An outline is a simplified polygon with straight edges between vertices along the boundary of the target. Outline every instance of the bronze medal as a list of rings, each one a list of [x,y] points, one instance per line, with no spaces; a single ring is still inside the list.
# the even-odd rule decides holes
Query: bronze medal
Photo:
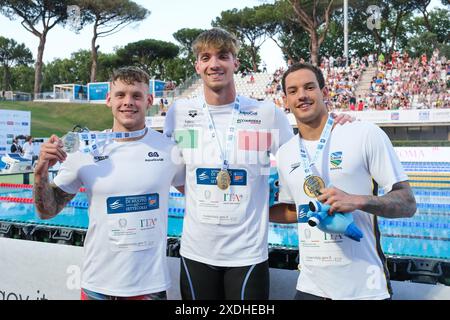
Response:
[[[225,190],[229,187],[231,183],[231,179],[230,175],[227,170],[222,170],[218,173],[217,178],[217,185],[221,190]]]
[[[304,186],[303,186],[305,194],[309,197],[311,198],[315,198],[321,195],[320,190],[320,189],[325,188],[325,184],[321,177],[312,175],[305,179]]]

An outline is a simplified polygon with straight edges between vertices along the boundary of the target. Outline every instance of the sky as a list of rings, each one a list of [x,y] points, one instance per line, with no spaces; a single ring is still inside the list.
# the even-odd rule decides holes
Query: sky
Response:
[[[207,29],[211,28],[211,23],[223,11],[235,8],[241,9],[245,7],[252,7],[263,4],[266,0],[229,0],[225,1],[215,0],[169,0],[155,1],[133,0],[137,3],[151,11],[150,16],[144,21],[127,27],[117,33],[107,37],[99,38],[97,42],[100,46],[100,51],[106,53],[112,53],[115,47],[123,46],[128,43],[150,38],[177,43],[172,34],[183,28],[194,28]],[[69,58],[70,54],[81,49],[89,49],[92,35],[92,25],[88,25],[77,34],[67,28],[57,26],[49,32],[44,53],[44,62],[49,62],[57,58]],[[35,59],[39,39],[23,28],[19,20],[12,21],[0,14],[0,36],[14,39],[20,43],[24,43],[32,52]],[[263,45],[261,52],[262,61],[266,62],[268,71],[273,71],[281,66],[285,65],[280,49],[269,38]]]
[[[108,37],[99,38],[97,42],[100,46],[100,51],[106,53],[112,53],[115,47],[121,47],[128,43],[146,39],[155,39],[177,43],[171,34],[183,28],[197,28],[206,29],[211,28],[211,23],[223,11],[235,8],[253,7],[268,2],[274,2],[269,0],[166,0],[154,1],[134,0],[139,4],[151,11],[150,16],[142,22],[128,26],[121,31]],[[77,34],[67,28],[57,26],[49,32],[44,55],[44,62],[49,62],[57,58],[69,58],[70,54],[81,49],[90,49],[90,43],[92,35],[92,25],[88,25]],[[23,28],[19,20],[12,21],[0,14],[0,36],[14,39],[20,43],[24,43],[32,52],[35,59],[39,39]],[[272,40],[268,38],[262,47],[260,53],[263,62],[267,64],[268,71],[272,72],[280,67],[285,66],[281,51]],[[432,0],[431,8],[439,4],[439,0]]]

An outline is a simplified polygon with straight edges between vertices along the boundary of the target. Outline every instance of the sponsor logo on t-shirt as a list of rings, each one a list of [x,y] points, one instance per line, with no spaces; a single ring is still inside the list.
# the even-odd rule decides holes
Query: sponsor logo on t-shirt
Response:
[[[148,152],[147,157],[145,160],[147,162],[160,161],[164,161],[164,158],[161,158],[158,152],[156,152],[150,151],[152,152]]]
[[[94,160],[95,162],[99,162],[105,160],[106,160],[110,157],[108,156],[94,156]]]
[[[242,200],[244,196],[242,194],[230,193],[224,193],[223,196],[223,202],[234,203],[240,203]]]
[[[291,173],[302,165],[301,164],[300,162],[296,162],[298,163],[291,164],[291,168],[292,168],[290,172],[288,173]]]
[[[343,160],[343,156],[341,151],[337,151],[339,152],[334,152],[330,154],[330,166],[331,164],[330,170],[342,169],[342,167],[340,166]]]
[[[240,111],[239,114],[245,116],[257,116],[258,114],[258,112],[254,111]]]
[[[246,123],[247,124],[259,125],[261,124],[261,120],[257,119],[237,119],[237,123],[240,124]]]
[[[107,198],[107,213],[110,214],[133,213],[134,212],[154,210],[159,208],[159,194],[155,193],[154,194],[136,195],[129,196],[111,197]]]
[[[188,114],[191,118],[195,118],[198,114],[197,110],[190,110],[189,109]]]
[[[221,169],[217,168],[197,168],[196,173],[196,179],[198,185],[217,185],[217,176]],[[247,174],[246,170],[240,169],[229,169],[228,171],[230,175],[231,181],[231,185],[239,186],[243,186],[247,185]]]
[[[298,223],[306,223],[308,222],[308,218],[307,214],[309,210],[309,206],[307,205],[299,205],[298,208],[297,215],[297,219]]]

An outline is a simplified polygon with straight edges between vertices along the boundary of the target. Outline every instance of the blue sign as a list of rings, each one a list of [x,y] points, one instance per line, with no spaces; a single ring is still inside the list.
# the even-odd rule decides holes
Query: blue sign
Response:
[[[149,85],[149,92],[151,95],[152,93],[154,97],[163,97],[163,93],[165,86],[165,82],[160,80],[150,80]]]
[[[88,86],[89,96],[89,100],[94,101],[102,100],[106,100],[107,94],[110,90],[109,83],[89,83]]]
[[[217,175],[221,169],[217,168],[199,168],[196,170],[197,184],[202,185],[217,185]],[[247,171],[240,169],[229,169],[228,171],[231,177],[231,185],[239,186],[243,186],[247,185]]]
[[[74,99],[77,100],[86,100],[87,98],[87,87],[83,85],[74,85]]]
[[[107,214],[113,214],[130,213],[134,212],[154,210],[159,208],[159,194],[155,193],[156,194],[137,195],[129,196],[111,197],[107,198]]]

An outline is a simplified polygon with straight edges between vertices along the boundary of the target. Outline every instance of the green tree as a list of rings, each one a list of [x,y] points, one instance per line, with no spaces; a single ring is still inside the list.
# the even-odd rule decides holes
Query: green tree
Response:
[[[13,88],[11,85],[11,67],[18,65],[27,65],[33,62],[32,54],[30,50],[23,44],[18,44],[14,39],[10,39],[0,36],[0,64],[3,68],[2,85],[2,90],[12,90]]]
[[[255,60],[254,61],[255,58],[250,55],[251,50],[245,43],[241,45],[241,49],[239,52],[238,57],[239,63],[239,67],[238,71],[241,72],[249,70],[253,70],[254,72],[254,63],[259,66],[261,59],[261,58],[258,52]]]
[[[196,58],[192,51],[192,45],[195,40],[201,33],[205,31],[204,29],[199,29],[183,28],[174,33],[173,36],[180,45],[180,58],[175,60],[181,64],[178,66],[171,61],[167,64],[166,69],[169,70],[168,73],[173,80],[183,81],[191,75],[195,73],[195,64]]]
[[[442,55],[450,56],[449,34],[447,30],[450,30],[450,11],[444,8],[437,8],[428,13],[428,21],[426,21],[424,16],[409,17],[405,24],[409,32],[409,36],[408,41],[405,42],[403,46],[410,56],[417,57],[424,53],[430,56],[434,49],[438,48]],[[428,31],[433,29],[433,32]]]
[[[101,52],[99,52],[98,63],[99,66],[97,76],[97,81],[102,82],[110,81],[109,80],[111,75],[114,69],[116,69],[124,65],[121,58],[115,53],[111,53],[105,54]]]
[[[48,32],[58,24],[64,24],[67,18],[67,5],[74,1],[66,0],[49,1],[47,0],[24,1],[16,0],[0,0],[0,10],[5,16],[12,20],[18,18],[22,19],[21,23],[23,27],[34,35],[39,38],[39,42],[35,67],[34,94],[39,93],[41,88],[43,60],[43,56]],[[39,30],[38,24],[41,26],[41,30]]]
[[[150,13],[150,11],[132,1],[126,0],[79,0],[79,4],[85,16],[86,16],[85,20],[89,22],[93,22],[93,35],[91,41],[91,61],[90,82],[95,82],[97,77],[98,55],[99,45],[97,45],[97,39],[101,37],[105,37],[118,32],[128,25],[135,22],[141,21],[148,17]]]
[[[116,50],[118,56],[123,64],[135,65],[140,67],[147,71],[149,74],[158,78],[163,79],[167,76],[164,63],[165,60],[177,58],[180,48],[174,44],[169,42],[152,39],[147,39],[127,44],[125,47]]]
[[[213,26],[220,27],[229,31],[237,35],[241,41],[247,45],[242,48],[247,51],[252,63],[252,70],[256,72],[258,69],[258,53],[262,45],[276,30],[276,21],[273,16],[272,10],[273,6],[269,5],[262,5],[252,8],[245,8],[241,10],[235,9],[224,11],[212,23]]]
[[[204,29],[183,28],[173,33],[173,36],[180,45],[180,53],[183,58],[187,58],[187,60],[192,62],[192,65],[195,61],[196,57],[193,56],[192,49],[192,45],[195,40],[201,33],[205,31]]]
[[[85,84],[89,82],[89,72],[90,52],[87,50],[80,50],[71,54],[70,58],[60,59],[56,59],[44,66],[43,89],[46,91],[53,91],[53,84],[70,84],[74,83],[79,84]]]
[[[17,91],[26,92],[33,92],[34,78],[34,68],[28,65],[15,65],[11,70],[11,87]]]
[[[327,35],[330,24],[330,18],[334,11],[343,6],[343,0],[286,0],[290,5],[293,11],[295,21],[308,32],[310,38],[309,41],[309,48],[312,63],[317,65],[319,62],[319,55],[320,47]]]

